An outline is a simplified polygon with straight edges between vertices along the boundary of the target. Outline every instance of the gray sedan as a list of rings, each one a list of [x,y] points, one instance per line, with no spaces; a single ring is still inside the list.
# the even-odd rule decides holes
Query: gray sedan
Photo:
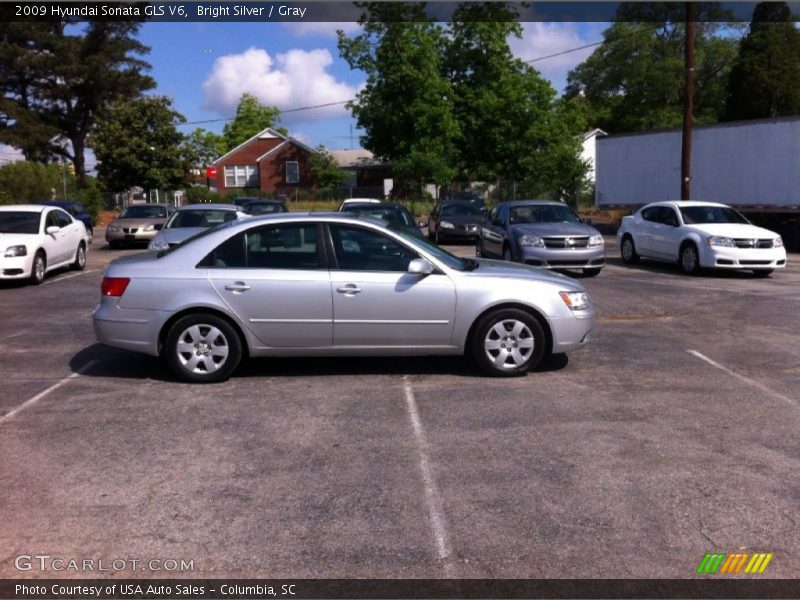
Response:
[[[488,374],[502,376],[523,375],[547,354],[574,350],[586,344],[594,322],[594,311],[584,286],[568,277],[517,264],[480,259],[461,259],[387,222],[334,213],[282,214],[241,219],[212,228],[169,250],[120,258],[110,263],[103,279],[101,302],[92,315],[96,337],[103,344],[163,357],[179,378],[196,382],[222,381],[230,376],[245,356],[301,356],[452,355],[467,354]]]
[[[595,228],[586,223],[569,207],[563,203],[551,201],[523,200],[499,203],[492,211],[481,227],[481,234],[477,244],[478,256],[494,256],[508,260],[553,269],[581,269],[585,275],[592,276],[597,275],[605,264],[606,256],[603,237]]]

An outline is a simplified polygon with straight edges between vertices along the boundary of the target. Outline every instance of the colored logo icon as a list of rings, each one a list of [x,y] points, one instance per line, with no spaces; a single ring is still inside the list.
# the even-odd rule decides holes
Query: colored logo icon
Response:
[[[751,574],[760,574],[764,572],[775,554],[771,553],[736,553],[732,554],[720,553],[706,553],[697,569],[696,573],[705,574],[736,574],[740,573]]]

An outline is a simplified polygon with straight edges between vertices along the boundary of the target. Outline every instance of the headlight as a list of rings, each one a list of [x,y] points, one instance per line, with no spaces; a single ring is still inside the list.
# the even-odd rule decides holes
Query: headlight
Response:
[[[592,235],[589,239],[588,246],[593,247],[604,246],[604,241],[602,235],[596,234],[598,235]]]
[[[121,229],[120,228],[118,225],[113,224],[109,224],[107,227],[107,231],[112,232],[117,232]]]
[[[150,232],[155,231],[155,226],[153,225],[148,225],[143,228],[143,232]]]
[[[148,251],[160,251],[169,249],[169,245],[167,241],[163,239],[154,238],[148,245]]]
[[[8,258],[14,257],[25,256],[27,255],[27,249],[25,245],[16,245],[8,247],[5,251],[4,256]]]
[[[716,236],[709,236],[706,240],[707,246],[732,247],[736,247],[733,239],[728,237]]]
[[[774,244],[773,242],[774,247],[778,248],[779,247],[783,247],[783,242],[782,237],[779,236],[774,239]]]
[[[563,291],[558,293],[566,305],[573,311],[578,311],[588,309],[591,305],[589,297],[587,292],[572,291],[568,292]]]
[[[541,237],[530,235],[522,235],[519,239],[520,246],[546,247],[544,241]]]
[[[440,227],[446,229],[452,229],[455,227],[452,223],[445,221],[441,221],[440,223]]]

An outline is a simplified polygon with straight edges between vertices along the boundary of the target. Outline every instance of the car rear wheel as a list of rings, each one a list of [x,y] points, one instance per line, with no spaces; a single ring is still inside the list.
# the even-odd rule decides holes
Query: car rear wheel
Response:
[[[773,269],[758,269],[753,271],[754,276],[757,277],[768,277],[773,271]]]
[[[200,313],[187,316],[180,319],[170,328],[163,352],[170,367],[179,378],[192,382],[203,383],[225,381],[234,372],[242,358],[242,343],[236,330],[225,320],[213,315]]]
[[[633,239],[630,235],[625,235],[622,240],[620,251],[623,261],[627,264],[636,264],[639,260],[639,256],[636,251]]]
[[[694,275],[699,273],[700,269],[698,253],[696,246],[692,243],[687,243],[681,248],[680,257],[680,265],[685,274]]]
[[[535,317],[520,309],[500,309],[483,316],[476,326],[472,339],[471,348],[473,359],[484,372],[493,376],[516,376],[524,374],[539,363],[545,351],[545,336],[543,328]]]
[[[74,262],[69,266],[74,270],[80,271],[85,269],[86,261],[86,251],[85,246],[83,242],[81,242],[76,250]]]
[[[35,255],[33,260],[30,278],[31,284],[38,285],[44,281],[46,273],[46,258],[43,252],[40,249]]]

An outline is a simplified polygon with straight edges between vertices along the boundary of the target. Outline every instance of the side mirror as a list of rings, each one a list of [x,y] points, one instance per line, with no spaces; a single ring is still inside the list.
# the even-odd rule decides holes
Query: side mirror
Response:
[[[592,225],[592,219],[590,218],[585,218],[581,220],[583,221],[583,223],[588,225]]]
[[[46,234],[51,235],[53,235],[59,231],[61,229],[57,226],[50,226],[46,228]]]
[[[413,274],[426,275],[432,274],[435,270],[433,265],[426,259],[419,258],[411,260],[408,267],[408,272]]]

